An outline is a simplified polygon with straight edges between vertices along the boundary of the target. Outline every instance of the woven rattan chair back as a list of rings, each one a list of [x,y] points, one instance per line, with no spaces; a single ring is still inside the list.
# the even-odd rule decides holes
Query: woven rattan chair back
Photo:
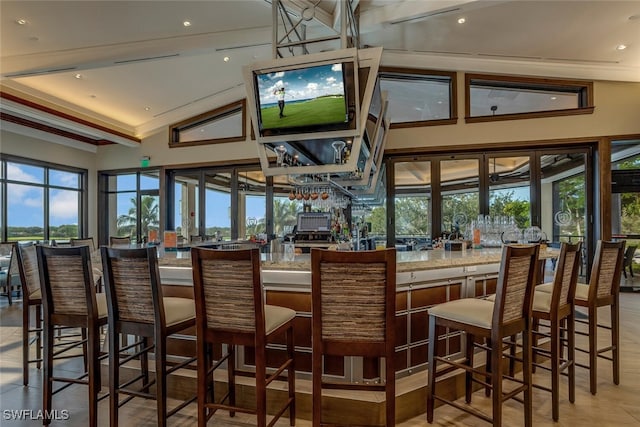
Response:
[[[91,238],[78,239],[74,239],[74,238],[70,239],[70,246],[89,246],[90,250],[92,251],[96,250],[95,245],[93,238],[89,237]]]
[[[535,274],[539,251],[539,245],[532,245],[528,246],[505,246],[503,251],[496,293],[496,297],[493,316],[493,322],[494,326],[521,320],[530,316],[532,305],[532,287],[535,282]]]
[[[384,342],[386,338],[387,289],[389,280],[388,271],[389,267],[384,257],[379,257],[379,262],[342,262],[342,255],[337,253],[338,259],[334,258],[335,252],[325,253],[318,265],[319,273],[317,277],[320,285],[321,329],[321,336],[323,340],[351,342]],[[349,318],[346,322],[345,313],[349,313]]]
[[[16,253],[17,253],[17,261],[20,276],[23,288],[23,293],[27,295],[32,295],[41,289],[36,250],[36,246],[30,242],[26,244],[18,244]]]
[[[135,249],[125,249],[109,248],[102,246],[101,251],[103,266],[103,279],[105,286],[108,300],[113,308],[114,321],[127,321],[154,324],[155,320],[155,306],[161,307],[162,290],[159,285],[159,274],[155,247]],[[158,301],[153,300],[158,297]]]
[[[98,312],[94,288],[90,251],[87,246],[69,247],[51,247],[37,246],[36,248],[40,278],[43,295],[43,304],[47,307],[49,315],[86,315]]]
[[[580,254],[582,243],[579,242],[575,244],[567,243],[562,243],[561,248],[556,267],[556,274],[554,275],[552,299],[552,308],[566,305],[572,303],[575,293],[577,283],[578,273],[580,265]]]
[[[262,292],[255,292],[255,285],[260,289],[260,255],[258,249],[234,250],[223,251],[210,249],[192,248],[193,267],[201,270],[194,276],[199,283],[195,284],[197,292],[201,292],[203,298],[196,298],[197,302],[203,304],[205,328],[235,332],[243,332],[254,333],[256,329],[256,310],[262,311]],[[202,261],[196,263],[195,258]]]
[[[618,292],[623,263],[624,253],[625,241],[616,242],[598,241],[594,260],[589,282],[589,299],[607,297],[615,294]]]

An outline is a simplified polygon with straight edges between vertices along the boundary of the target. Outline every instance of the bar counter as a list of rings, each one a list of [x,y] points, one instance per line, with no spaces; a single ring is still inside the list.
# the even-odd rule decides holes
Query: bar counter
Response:
[[[409,252],[397,252],[396,364],[397,376],[408,375],[417,370],[425,369],[427,364],[427,350],[431,340],[428,336],[428,307],[451,300],[487,295],[495,292],[501,257],[501,248],[459,251],[434,250]],[[282,254],[262,254],[262,276],[266,303],[291,308],[297,312],[294,328],[296,351],[296,370],[304,374],[311,371],[311,270],[309,254],[296,255],[294,261],[285,261]],[[160,273],[164,287],[184,295],[192,284],[190,252],[186,251],[171,252],[159,249]],[[359,361],[355,363],[342,358],[325,360],[325,373],[351,382],[373,380],[379,377],[378,366],[374,361]],[[457,356],[462,349],[459,332],[442,330],[438,334],[437,345],[439,355]],[[542,269],[546,260],[557,257],[558,250],[546,249],[540,253]],[[252,352],[247,349],[240,356],[239,365],[251,366],[253,362]]]

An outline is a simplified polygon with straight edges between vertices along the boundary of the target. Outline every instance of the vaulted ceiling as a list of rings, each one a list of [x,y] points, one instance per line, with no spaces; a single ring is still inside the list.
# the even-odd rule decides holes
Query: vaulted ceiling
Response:
[[[115,142],[131,143],[129,136],[141,138],[169,125],[245,96],[241,68],[252,61],[272,58],[272,6],[269,0],[195,1],[4,1],[0,2],[0,69],[3,93],[11,95],[1,98],[2,112],[37,120],[38,115],[47,115],[41,110],[22,106],[13,96],[92,122],[116,132]],[[579,1],[359,0],[361,46],[384,46],[383,65],[416,65],[423,68],[550,76],[606,80],[640,81],[640,1]],[[307,27],[308,35],[322,35],[339,22],[336,1],[283,0],[295,21],[300,14],[310,16],[314,3],[319,3]]]

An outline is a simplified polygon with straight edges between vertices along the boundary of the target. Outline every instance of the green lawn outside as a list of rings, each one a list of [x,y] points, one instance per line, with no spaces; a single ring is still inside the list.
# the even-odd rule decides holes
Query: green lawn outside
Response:
[[[344,97],[340,96],[334,97],[323,97],[300,103],[295,103],[285,102],[284,118],[279,118],[279,110],[278,106],[271,107],[261,110],[263,128],[266,129],[296,127],[302,127],[312,125],[321,124],[340,123],[345,121],[346,111]]]

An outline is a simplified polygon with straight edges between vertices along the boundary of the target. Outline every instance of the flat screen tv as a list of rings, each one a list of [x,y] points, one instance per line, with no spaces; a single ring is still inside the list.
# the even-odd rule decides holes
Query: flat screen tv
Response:
[[[356,51],[346,51],[302,56],[252,64],[249,76],[245,75],[245,80],[251,87],[250,95],[254,98],[253,105],[259,142],[273,142],[296,139],[317,139],[320,132],[326,136],[353,136],[358,134],[359,108],[357,73],[357,56]]]

